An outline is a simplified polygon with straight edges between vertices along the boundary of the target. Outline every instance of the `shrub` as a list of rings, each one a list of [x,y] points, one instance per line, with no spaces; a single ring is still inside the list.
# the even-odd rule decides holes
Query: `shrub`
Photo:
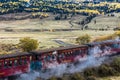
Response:
[[[91,38],[90,37],[90,36],[86,34],[86,35],[81,36],[77,38],[76,39],[76,43],[79,44],[84,44],[89,43]]]
[[[66,80],[63,78],[57,78],[57,80]]]
[[[27,51],[27,52],[37,49],[39,44],[37,40],[32,39],[28,37],[22,39],[20,39],[19,46],[24,50],[22,51]]]
[[[96,69],[94,68],[88,68],[83,71],[85,72],[83,72],[85,77],[92,76],[94,75],[95,77],[96,73]]]
[[[66,74],[68,75],[64,74],[63,75],[62,80],[71,80],[71,75],[70,75]]]
[[[51,77],[51,78],[47,80],[57,80],[57,78],[55,77]]]
[[[98,79],[94,76],[89,76],[89,78],[88,76],[86,80],[96,80]]]
[[[120,37],[120,30],[119,30],[115,32],[114,35]]]
[[[112,66],[110,67],[113,67],[116,71],[120,72],[120,57],[115,58],[113,61],[112,61],[110,65]]]
[[[98,76],[102,77],[113,76],[117,74],[115,73],[117,73],[115,69],[114,69],[109,65],[104,64],[99,67],[98,68]]]
[[[82,76],[78,73],[75,73],[71,76],[70,80],[84,80],[84,77]]]

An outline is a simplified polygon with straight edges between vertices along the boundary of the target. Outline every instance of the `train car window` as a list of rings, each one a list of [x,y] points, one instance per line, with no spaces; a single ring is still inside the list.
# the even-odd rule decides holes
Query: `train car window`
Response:
[[[9,61],[9,67],[12,67],[12,61]]]
[[[67,57],[67,53],[65,53],[65,57]]]
[[[62,58],[66,57],[64,56],[66,55],[62,54]]]
[[[64,58],[64,54],[60,54],[57,56],[61,59]]]
[[[82,50],[79,50],[80,53],[82,53]]]
[[[49,60],[50,62],[50,58],[51,58],[49,54],[47,57],[48,62]]]
[[[50,56],[49,54],[49,60],[53,59],[52,58],[51,54]]]
[[[45,60],[46,56],[43,56],[43,60]]]
[[[32,56],[30,56],[30,61],[32,61]],[[39,56],[38,55],[38,57],[39,57]]]
[[[56,55],[52,55],[52,60],[56,60]]]
[[[71,54],[71,52],[68,52],[68,54]]]
[[[79,50],[76,50],[75,53],[76,56],[79,55]]]
[[[6,60],[4,63],[4,67],[7,68],[8,68],[8,62]]]
[[[77,51],[77,55],[81,54],[80,53],[78,49]]]
[[[43,58],[46,62],[46,56],[45,56]]]
[[[46,55],[45,60],[46,61],[48,61],[48,57]]]
[[[52,55],[52,59],[55,59],[55,57],[56,56]]]
[[[14,66],[18,66],[18,60],[14,60]]]
[[[24,59],[24,64],[27,64],[27,59]]]
[[[62,58],[62,54],[59,54],[58,57],[61,58]]]
[[[67,57],[71,56],[70,55],[68,51],[67,53]]]
[[[46,61],[48,61],[48,57],[46,55],[45,60]]]
[[[22,65],[23,60],[21,58],[19,61],[19,65]]]
[[[73,50],[72,55],[73,56],[75,56],[75,52]]]
[[[52,57],[50,54],[50,57],[49,55],[51,61]]]
[[[69,57],[69,53],[67,52],[66,51],[66,56]]]
[[[43,60],[44,60],[44,56],[41,56],[40,59]]]
[[[62,57],[61,54],[58,54],[58,58],[61,58]]]
[[[71,56],[71,52],[69,52],[69,56]]]
[[[61,53],[61,55],[60,53],[58,57],[60,58],[64,58],[64,53]]]
[[[71,51],[71,55],[73,56],[73,51]]]
[[[75,51],[75,55],[77,56],[77,51]]]

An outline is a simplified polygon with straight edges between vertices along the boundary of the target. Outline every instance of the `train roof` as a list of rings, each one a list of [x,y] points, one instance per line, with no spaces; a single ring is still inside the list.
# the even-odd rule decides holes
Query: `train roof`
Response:
[[[62,50],[75,48],[80,47],[87,47],[87,45],[75,45],[71,46],[63,47],[53,48],[42,50],[36,51],[32,51],[32,53],[36,53],[36,54],[49,52],[53,51],[57,51]]]
[[[10,58],[19,56],[32,55],[31,53],[39,54],[40,53],[44,53],[48,52],[61,50],[73,48],[82,47],[86,47],[86,45],[73,45],[75,46],[70,46],[64,47],[54,48],[42,50],[37,51],[25,52],[21,52],[9,54],[2,54],[0,55],[0,59],[6,58]]]
[[[10,58],[14,57],[21,56],[29,55],[31,53],[25,52],[18,52],[20,53],[16,53],[6,54],[2,54],[0,55],[0,59],[3,58]]]
[[[94,45],[104,44],[107,43],[111,43],[120,42],[120,40],[105,40],[107,41],[95,42],[90,43],[86,44],[91,46]]]

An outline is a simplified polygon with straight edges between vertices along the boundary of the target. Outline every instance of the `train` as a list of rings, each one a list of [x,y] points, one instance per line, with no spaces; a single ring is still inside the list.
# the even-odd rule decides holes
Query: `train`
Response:
[[[73,62],[86,60],[89,55],[91,55],[95,57],[100,57],[110,55],[119,54],[120,52],[120,40],[108,40],[106,41],[98,42],[94,42],[83,45],[76,45],[64,47],[61,47],[49,49],[37,51],[26,52],[18,53],[8,54],[4,54],[0,55],[0,78],[8,77],[11,76],[16,75],[20,75],[20,74],[29,72],[33,70],[43,70],[49,68],[50,68],[54,65],[57,65],[67,63],[73,63]]]

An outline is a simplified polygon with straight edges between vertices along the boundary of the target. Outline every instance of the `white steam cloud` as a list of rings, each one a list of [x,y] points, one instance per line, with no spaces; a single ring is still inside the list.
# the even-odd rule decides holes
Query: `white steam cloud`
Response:
[[[38,76],[39,78],[39,75],[40,73],[36,71],[33,71],[33,72],[21,74],[19,78],[16,80],[35,80]]]
[[[46,80],[47,79],[53,76],[61,77],[65,74],[69,74],[77,72],[80,72],[85,69],[85,68],[98,66],[102,64],[105,59],[108,59],[105,57],[98,57],[100,58],[96,57],[95,56],[95,55],[99,56],[99,54],[101,51],[99,47],[100,46],[96,46],[96,47],[91,48],[89,52],[91,53],[89,53],[90,55],[84,58],[84,61],[81,61],[81,58],[78,63],[75,64],[75,63],[70,64],[70,63],[61,64],[57,65],[59,64],[55,65],[51,65],[53,66],[49,69],[45,71],[34,71],[27,74],[22,74],[19,79],[16,80],[34,80],[38,77],[39,77]],[[110,50],[105,50],[108,51]]]

